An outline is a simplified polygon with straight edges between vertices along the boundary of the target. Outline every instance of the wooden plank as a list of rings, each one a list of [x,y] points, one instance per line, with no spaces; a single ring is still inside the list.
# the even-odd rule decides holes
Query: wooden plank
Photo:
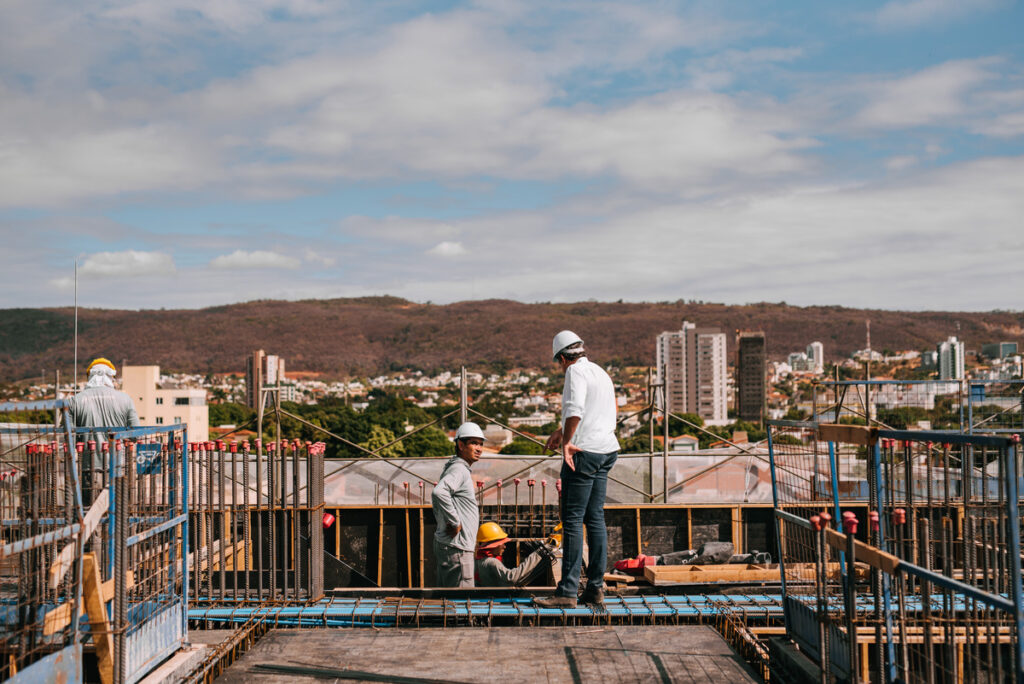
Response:
[[[380,586],[382,582],[384,543],[384,513],[382,507],[379,511],[378,551],[376,580],[376,584]]]
[[[820,424],[819,429],[819,440],[823,441],[854,444],[866,446],[874,446],[878,439],[878,428],[871,428],[863,426],[834,424]]]
[[[73,537],[71,541],[61,550],[49,569],[49,584],[51,589],[56,589],[72,565],[78,546],[78,537]],[[99,524],[109,507],[109,489],[104,488],[84,517],[81,531],[83,542],[88,540]]]
[[[45,614],[43,632],[44,636],[49,636],[58,632],[70,624],[72,613],[72,603],[68,602],[53,609]],[[112,600],[114,593],[114,579],[102,583],[101,588],[104,603]],[[130,591],[135,585],[135,575],[133,571],[126,571],[126,588]],[[79,615],[85,615],[85,605],[79,605]]]
[[[778,565],[762,565],[725,564],[721,565],[689,565],[645,566],[644,577],[653,585],[659,585],[689,583],[750,582],[779,581],[780,575]],[[813,563],[786,563],[786,579],[800,579],[813,580],[815,576],[815,568]],[[829,578],[834,580],[840,576],[841,568],[840,563],[829,563],[827,567]],[[858,569],[858,575],[866,572],[866,567],[862,565]]]
[[[86,553],[83,557],[84,583],[83,590],[89,621],[90,631],[95,647],[100,677],[102,684],[113,684],[114,678],[114,657],[113,640],[103,598],[101,585],[99,564],[94,553]]]
[[[898,557],[866,544],[858,540],[854,540],[856,560],[882,570],[890,574],[894,574],[901,561]],[[847,535],[827,527],[826,532],[826,539],[829,545],[838,550],[843,551],[847,550]]]

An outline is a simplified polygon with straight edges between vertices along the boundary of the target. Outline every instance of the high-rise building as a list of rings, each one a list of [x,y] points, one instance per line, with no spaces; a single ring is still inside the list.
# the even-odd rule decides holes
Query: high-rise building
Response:
[[[962,380],[965,376],[965,350],[964,343],[953,336],[937,346],[938,367],[940,380]]]
[[[767,387],[766,350],[765,335],[763,331],[737,331],[736,384],[737,395],[736,402],[736,410],[739,418],[750,422],[761,423],[765,416]]]
[[[724,424],[728,422],[727,409],[727,384],[726,335],[715,328],[697,328],[694,324],[684,321],[681,330],[676,332],[666,331],[659,335],[656,342],[657,377],[659,383],[664,383],[664,394],[668,402],[668,411],[675,413],[694,413],[702,417],[708,424]],[[658,405],[662,403],[659,396]]]
[[[276,385],[278,381],[285,382],[285,363],[284,359],[275,355],[267,355],[262,349],[253,352],[246,358],[246,406],[258,410],[259,406],[259,391],[261,387]]]
[[[823,344],[818,341],[814,341],[807,347],[806,354],[811,363],[813,372],[820,374],[820,373],[824,372],[824,363]]]

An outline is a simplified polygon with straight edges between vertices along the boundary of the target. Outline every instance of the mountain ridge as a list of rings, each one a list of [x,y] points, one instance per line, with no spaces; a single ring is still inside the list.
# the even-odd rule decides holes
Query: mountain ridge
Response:
[[[865,346],[865,320],[871,320],[872,347],[877,350],[930,349],[950,335],[958,335],[971,350],[991,341],[1024,341],[1024,312],[918,312],[858,309],[840,306],[801,306],[767,302],[733,305],[678,300],[674,302],[612,302],[528,303],[497,299],[460,301],[449,304],[419,303],[389,296],[323,300],[259,300],[199,309],[145,310],[79,309],[79,362],[84,365],[92,357],[105,356],[120,364],[159,364],[164,371],[201,373],[243,371],[245,355],[258,348],[285,358],[288,369],[319,372],[334,376],[364,375],[409,368],[431,371],[468,367],[545,367],[550,361],[550,339],[558,330],[569,328],[582,335],[594,360],[623,365],[653,365],[656,334],[666,330],[678,330],[684,320],[721,329],[726,335],[731,356],[736,329],[766,331],[768,358],[780,360],[816,340],[824,344],[826,359],[840,359]],[[37,375],[43,369],[70,372],[73,361],[73,308],[0,308],[0,380],[9,382]]]

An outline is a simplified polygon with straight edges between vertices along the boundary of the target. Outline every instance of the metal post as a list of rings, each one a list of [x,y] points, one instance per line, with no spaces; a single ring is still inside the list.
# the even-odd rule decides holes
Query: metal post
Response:
[[[668,404],[667,387],[667,383],[662,383],[663,409],[663,436],[663,483],[662,502],[667,504],[667,496],[668,488],[667,479],[668,468],[667,466],[670,434],[669,427],[670,416]]]
[[[1020,435],[1013,435],[1010,444],[1003,449],[1006,477],[1008,532],[1008,543],[1010,578],[1012,585],[1010,589],[1015,607],[1016,638],[1014,642],[1016,662],[1016,679],[1019,684],[1024,683],[1024,588],[1022,582],[1021,566],[1017,559],[1021,558],[1018,501],[1018,475],[1016,459],[1016,448],[1020,441]]]
[[[183,596],[182,619],[182,632],[187,643],[188,626],[189,582],[188,551],[189,527],[189,447],[186,426],[182,433],[181,456],[182,479],[181,502],[181,508],[184,518],[181,537],[182,541],[182,588]],[[194,551],[198,555],[198,548]]]
[[[467,378],[466,368],[462,365],[460,373],[460,425],[468,421],[468,401]]]

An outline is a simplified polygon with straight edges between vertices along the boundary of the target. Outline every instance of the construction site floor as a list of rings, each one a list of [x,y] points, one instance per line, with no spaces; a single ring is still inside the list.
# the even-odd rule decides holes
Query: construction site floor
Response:
[[[272,629],[245,655],[225,670],[216,682],[247,684],[251,682],[311,682],[312,669],[347,671],[345,681],[387,681],[384,676],[398,681],[493,682],[667,682],[748,684],[760,681],[714,629],[701,625],[650,626],[619,626],[595,627],[520,627],[403,629]],[[259,665],[312,668],[309,674],[261,669]],[[372,679],[359,679],[357,673],[372,673]]]

